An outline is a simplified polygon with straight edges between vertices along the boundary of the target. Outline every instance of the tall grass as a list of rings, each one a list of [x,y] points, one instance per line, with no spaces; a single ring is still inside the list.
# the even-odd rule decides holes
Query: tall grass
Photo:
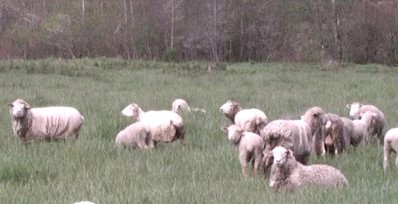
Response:
[[[246,180],[242,179],[239,162],[232,146],[220,130],[220,126],[230,123],[218,110],[221,104],[231,98],[241,103],[242,107],[256,107],[265,111],[270,120],[281,118],[298,118],[308,107],[317,105],[329,112],[347,116],[346,104],[356,100],[377,105],[385,113],[390,128],[396,126],[398,119],[396,84],[398,84],[398,68],[375,65],[348,65],[336,71],[328,71],[316,64],[234,64],[212,72],[207,72],[204,63],[196,62],[181,64],[173,64],[100,58],[65,61],[51,59],[32,61],[0,61],[0,203],[70,203],[80,200],[90,200],[101,203],[294,203],[397,203],[398,171],[393,168],[385,175],[382,170],[382,147],[374,142],[370,145],[362,145],[355,151],[350,148],[345,154],[332,158],[311,158],[311,163],[325,163],[335,166],[343,171],[350,183],[348,189],[303,189],[294,193],[276,193],[268,187],[267,180],[260,176]],[[183,146],[178,143],[160,145],[154,151],[121,151],[116,149],[113,143],[115,135],[132,121],[118,115],[122,108],[133,101],[141,105],[144,110],[155,109],[171,109],[172,100],[179,97],[185,98],[192,106],[207,109],[206,114],[184,113],[183,117],[187,126],[187,145]],[[23,146],[12,133],[7,104],[17,98],[23,98],[34,106],[59,105],[69,105],[77,108],[85,115],[85,122],[79,139],[62,142],[39,142]]]

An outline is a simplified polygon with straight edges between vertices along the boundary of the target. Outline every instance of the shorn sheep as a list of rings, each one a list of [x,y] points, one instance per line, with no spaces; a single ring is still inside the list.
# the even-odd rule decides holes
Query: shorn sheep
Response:
[[[340,170],[328,165],[316,164],[318,165],[310,165],[306,166],[296,161],[292,151],[285,148],[286,147],[278,146],[272,150],[272,154],[274,159],[271,169],[270,179],[269,184],[270,187],[278,191],[293,191],[305,186],[326,187],[344,187],[349,185],[347,180]]]
[[[72,107],[57,106],[51,107],[32,108],[27,102],[21,99],[16,99],[15,101],[9,104],[9,111],[12,121],[12,127],[14,134],[20,138],[23,143],[35,140],[53,140],[69,138],[70,137],[77,138],[84,121],[84,118],[79,111]]]
[[[236,102],[231,100],[228,100],[227,102],[220,107],[220,111],[229,119],[230,119],[232,123],[237,125],[247,132],[252,132],[258,134],[259,134],[260,130],[267,124],[268,120],[266,114],[262,111],[258,109],[253,108],[251,109],[242,109],[239,103]]]
[[[120,131],[117,135],[115,139],[115,144],[120,147],[129,148],[134,148],[138,147],[140,149],[152,149],[154,146],[154,142],[151,133],[150,127],[144,123],[140,121],[138,121],[128,126],[124,129]]]
[[[377,116],[375,118],[372,129],[373,129],[372,135],[376,135],[377,138],[380,144],[384,143],[383,142],[383,130],[387,123],[383,112],[379,110],[376,106],[372,105],[366,105],[356,102],[355,102],[351,104],[347,104],[346,107],[350,110],[349,114],[351,118],[355,119],[359,119],[362,115],[363,114],[368,111],[374,112]],[[365,143],[367,144],[369,143],[371,138],[365,138]]]
[[[398,128],[393,128],[389,130],[388,130],[385,135],[384,138],[384,145],[383,150],[384,148],[383,157],[383,167],[384,171],[387,171],[389,164],[390,156],[391,152],[395,152],[396,156],[395,164],[397,169],[398,167],[398,154],[397,156],[398,150]]]
[[[222,127],[222,130],[228,134],[228,138],[235,146],[242,169],[242,172],[245,179],[248,177],[248,164],[251,160],[253,168],[253,176],[257,175],[259,168],[261,168],[262,158],[262,151],[264,144],[264,142],[260,136],[254,133],[245,131],[236,125],[231,125],[228,127]]]
[[[172,103],[172,111],[177,113],[181,111],[192,112],[197,112],[206,113],[206,110],[199,108],[191,108],[188,104],[184,99],[178,98],[179,99],[175,99]]]
[[[145,112],[140,108],[138,104],[134,103],[131,103],[122,110],[121,114],[127,117],[131,117],[136,121],[141,121],[150,126],[152,136],[155,142],[172,142],[179,139],[183,145],[185,142],[185,126],[182,117],[176,113],[172,111],[165,110],[155,111],[149,111]]]
[[[300,163],[306,164],[309,162],[309,158],[313,148],[313,139],[314,135],[321,134],[321,131],[320,131],[324,114],[322,109],[318,107],[309,108],[302,116],[300,120],[276,120],[272,121],[266,126],[261,130],[261,136],[265,142],[264,155],[266,155],[264,159],[265,165],[265,169],[269,168],[271,164],[272,160],[272,155],[269,154],[272,149],[277,146],[284,146],[284,147],[292,150],[295,156]]]

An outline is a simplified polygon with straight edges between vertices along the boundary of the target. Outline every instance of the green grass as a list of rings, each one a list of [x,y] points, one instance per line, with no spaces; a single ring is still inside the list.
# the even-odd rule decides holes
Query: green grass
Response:
[[[374,104],[383,110],[388,120],[388,128],[397,126],[398,116],[396,86],[398,82],[398,68],[378,65],[346,65],[338,70],[328,71],[317,64],[237,64],[227,65],[220,70],[208,73],[203,62],[175,64],[100,58],[65,61],[50,59],[31,61],[0,61],[0,203],[72,203],[79,200],[90,200],[101,204],[114,203],[322,203],[397,203],[398,173],[394,166],[386,175],[382,170],[382,147],[374,142],[369,146],[362,145],[355,152],[352,148],[341,156],[321,158],[311,157],[311,163],[325,163],[335,166],[343,171],[350,183],[348,189],[303,189],[293,193],[276,193],[268,187],[267,180],[260,176],[246,180],[242,179],[239,162],[233,147],[219,127],[230,123],[218,110],[225,101],[231,98],[241,103],[242,107],[256,107],[264,110],[270,120],[281,118],[298,118],[307,108],[316,105],[328,111],[341,115],[348,115],[345,104],[357,101]],[[186,99],[191,106],[207,109],[207,114],[183,114],[187,129],[187,145],[183,146],[179,143],[161,144],[154,151],[121,151],[115,148],[113,141],[117,132],[132,122],[118,114],[130,102],[137,102],[144,110],[155,109],[171,109],[171,102],[178,97]],[[79,139],[62,142],[39,142],[23,146],[12,133],[7,104],[17,98],[23,98],[33,106],[64,105],[75,106],[85,115],[85,122]]]

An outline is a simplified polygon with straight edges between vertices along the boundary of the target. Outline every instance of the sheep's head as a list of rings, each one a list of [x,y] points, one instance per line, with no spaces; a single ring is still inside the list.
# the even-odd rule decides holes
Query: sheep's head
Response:
[[[360,107],[361,108],[363,105],[361,103],[357,102],[353,102],[352,104],[347,104],[346,107],[350,110],[349,112],[349,116],[353,118],[356,117],[357,114]]]
[[[244,130],[238,126],[236,125],[231,125],[228,127],[223,126],[221,129],[228,134],[228,140],[235,144],[239,143],[242,136],[244,132]]]
[[[183,99],[178,98],[180,99],[175,99],[172,104],[172,110],[173,112],[177,112],[181,110],[184,111],[191,111],[189,106],[187,102]]]
[[[228,100],[227,102],[220,107],[220,111],[224,114],[233,122],[234,122],[234,118],[237,112],[239,112],[241,109],[240,104],[236,102],[231,100]]]
[[[310,127],[313,133],[319,128],[326,123],[325,113],[324,112],[322,108],[315,106],[316,107],[309,108],[301,117],[301,119],[305,121]]]
[[[16,99],[16,100],[8,105],[11,117],[18,119],[20,119],[26,117],[27,113],[31,108],[31,107],[28,103],[21,99]]]
[[[287,163],[289,156],[293,155],[293,152],[291,150],[285,149],[287,148],[280,146],[276,146],[272,151],[272,153],[274,164],[278,166],[279,167],[283,166]]]
[[[132,103],[127,106],[121,111],[121,115],[128,117],[130,117],[136,120],[139,116],[141,109],[136,103]]]

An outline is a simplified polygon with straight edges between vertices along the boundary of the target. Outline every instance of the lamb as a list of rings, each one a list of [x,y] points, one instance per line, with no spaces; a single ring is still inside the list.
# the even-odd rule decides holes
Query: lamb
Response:
[[[296,161],[292,151],[285,148],[286,147],[278,146],[272,150],[272,154],[274,159],[271,169],[270,179],[269,186],[274,189],[278,191],[293,191],[305,186],[326,187],[345,187],[349,185],[347,180],[340,170],[328,165],[319,164],[315,165],[310,165],[306,166]]]
[[[179,99],[175,99],[172,104],[172,111],[177,113],[181,111],[193,112],[197,112],[206,113],[206,110],[199,108],[190,108],[190,107],[186,101],[184,99],[178,98]]]
[[[316,151],[317,156],[318,155],[324,155],[327,153],[331,153],[335,155],[342,153],[345,149],[346,147],[344,135],[344,124],[340,117],[338,115],[330,113],[326,113],[328,114],[325,114],[326,123],[324,126],[323,130],[322,138],[314,138],[317,140],[321,139],[323,144],[320,150],[322,151]]]
[[[115,139],[115,144],[120,147],[124,147],[133,148],[137,147],[140,149],[150,149],[154,148],[154,142],[151,133],[150,127],[148,126],[143,122],[138,121],[128,126],[124,129],[120,131],[117,135]]]
[[[15,101],[9,104],[9,111],[12,122],[12,127],[14,134],[19,137],[22,143],[25,143],[36,140],[53,140],[69,138],[78,138],[80,130],[84,122],[84,118],[78,110],[72,107],[57,106],[51,107],[32,108],[27,102],[21,99],[16,99]]]
[[[228,138],[235,146],[242,169],[242,172],[245,179],[248,177],[248,168],[247,166],[248,162],[252,161],[253,169],[253,175],[255,176],[261,166],[262,160],[262,149],[264,145],[264,142],[260,136],[254,133],[245,131],[237,125],[231,125],[228,127],[222,127],[223,131],[228,133]]]
[[[354,129],[353,130],[353,137],[355,141],[355,142],[359,143],[363,140],[365,141],[369,141],[372,135],[374,126],[373,123],[376,121],[377,115],[376,113],[369,111],[363,114],[360,119],[356,120],[353,120]]]
[[[372,129],[372,135],[376,135],[377,138],[380,144],[384,143],[383,142],[383,130],[387,123],[383,112],[379,110],[376,106],[372,105],[364,105],[360,103],[356,102],[355,102],[351,104],[347,104],[346,107],[350,110],[349,114],[352,119],[358,119],[362,116],[361,115],[368,111],[374,112],[374,113],[378,115],[375,117]],[[365,138],[365,143],[368,144],[370,143],[371,136],[370,138]]]
[[[313,139],[314,135],[320,134],[321,125],[323,120],[323,116],[324,114],[322,109],[318,107],[309,108],[302,116],[300,120],[275,120],[271,122],[261,130],[261,136],[265,142],[264,155],[265,171],[271,165],[272,155],[270,155],[270,151],[277,146],[284,146],[284,147],[292,150],[295,156],[300,163],[306,164],[309,162],[309,158],[313,147]]]
[[[151,132],[153,138],[155,142],[172,142],[179,139],[183,145],[185,142],[185,126],[182,117],[176,113],[172,111],[165,110],[155,111],[149,111],[145,112],[140,108],[138,104],[134,103],[131,103],[122,110],[121,114],[127,117],[133,118],[133,120],[145,122],[145,124],[149,125]]]
[[[261,129],[268,123],[268,120],[266,114],[262,111],[258,109],[253,108],[251,109],[242,109],[240,105],[236,102],[231,100],[228,100],[227,102],[220,107],[220,111],[229,119],[230,119],[232,123],[237,125],[246,131],[251,132],[258,134],[259,134]]]
[[[384,137],[384,144],[383,151],[384,155],[383,160],[383,167],[384,171],[387,171],[389,164],[390,156],[391,152],[395,152],[397,154],[398,151],[398,128],[392,128],[387,131]],[[397,155],[396,156],[395,164],[398,169],[398,155]]]

